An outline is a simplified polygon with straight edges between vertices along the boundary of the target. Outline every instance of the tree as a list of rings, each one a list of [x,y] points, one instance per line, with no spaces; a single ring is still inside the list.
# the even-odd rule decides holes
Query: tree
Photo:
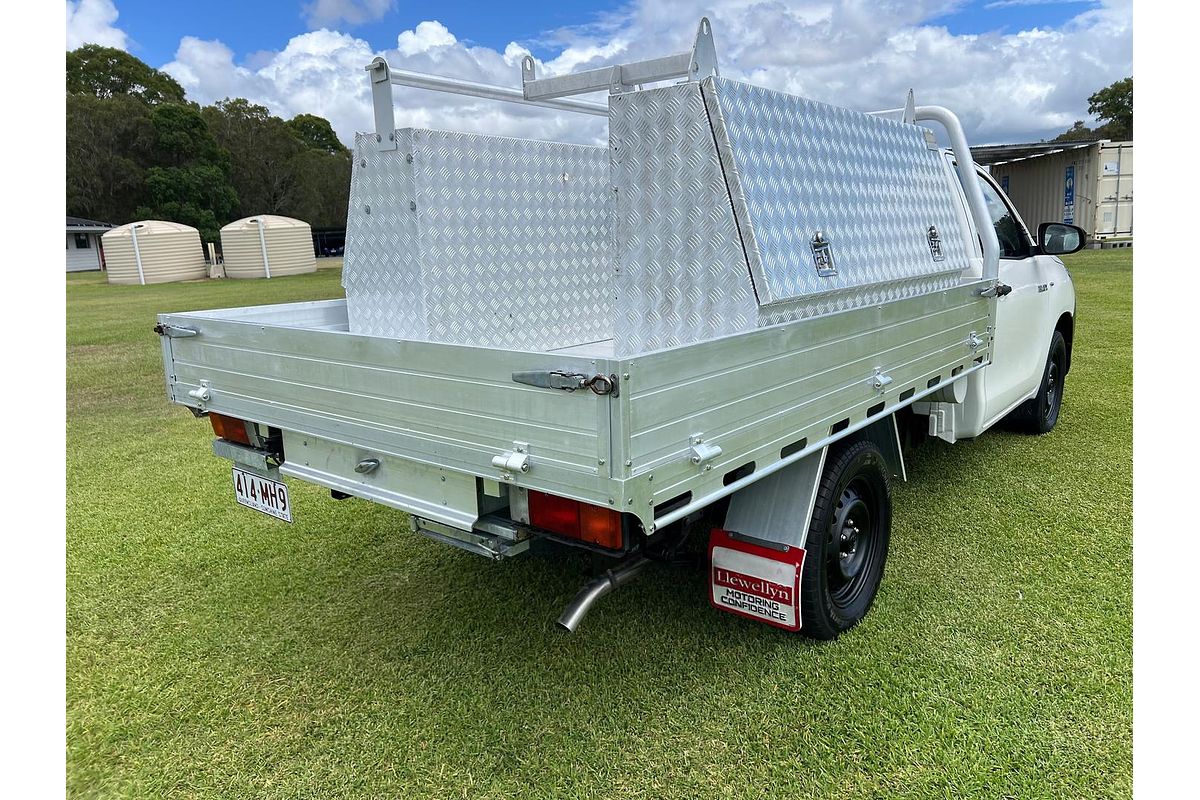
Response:
[[[1133,121],[1132,76],[1114,83],[1093,93],[1088,99],[1088,112],[1104,123],[1095,129],[1089,127],[1082,121],[1076,121],[1071,129],[1055,137],[1052,141],[1083,141],[1104,139],[1117,140],[1133,140]]]
[[[94,44],[86,44],[66,54],[66,86],[68,94],[81,93],[104,99],[126,94],[150,105],[165,103],[183,103],[185,96],[183,88],[169,74],[153,68],[124,51]]]
[[[287,122],[244,98],[228,98],[204,109],[186,99],[182,87],[168,75],[119,50],[87,44],[68,54],[67,111],[67,213],[121,223],[140,217],[162,218],[196,226],[207,241],[218,237],[219,226],[236,217],[273,212],[301,218],[320,228],[345,225],[351,157],[325,118],[304,113]]]
[[[1105,123],[1097,132],[1102,132],[1101,138],[1117,140],[1133,140],[1133,92],[1132,77],[1128,77],[1097,91],[1088,98],[1089,104],[1088,111]]]
[[[315,228],[336,228],[345,226],[349,196],[349,188],[352,160],[350,151],[341,143],[328,120],[312,114],[301,114],[286,123],[305,147],[304,151],[293,157],[290,165],[295,178],[295,189],[290,207],[290,215],[307,221]]]
[[[151,149],[154,165],[146,171],[144,203],[138,206],[137,216],[167,219],[198,228],[204,241],[215,241],[219,236],[219,227],[230,220],[238,202],[237,192],[230,182],[230,156],[217,142],[199,108],[193,104],[163,103],[150,112],[155,141]]]
[[[1055,137],[1052,141],[1061,141],[1065,142],[1074,141],[1090,141],[1099,138],[1094,130],[1086,125],[1082,120],[1077,120],[1069,130]]]
[[[309,149],[316,150],[329,154],[343,154],[348,152],[347,148],[341,143],[328,120],[322,117],[310,114],[300,114],[288,121],[287,125],[301,142]]]
[[[193,104],[167,103],[153,108],[151,118],[155,133],[154,151],[156,163],[169,166],[181,166],[195,162],[216,165],[228,168],[229,155],[217,142],[200,110]]]
[[[243,216],[267,213],[285,213],[293,199],[296,177],[290,165],[293,158],[306,149],[284,121],[270,114],[267,108],[240,98],[226,99],[204,109],[202,113],[217,141],[229,153],[231,166],[231,182],[239,196],[238,213]]]
[[[230,155],[232,184],[239,197],[237,213],[242,216],[266,213],[282,214],[304,220],[316,227],[341,227],[345,224],[351,163],[349,150],[341,144],[328,121],[316,115],[302,114],[287,122],[270,114],[267,108],[240,98],[227,98],[201,111],[216,140]]]
[[[120,224],[133,220],[138,206],[143,200],[145,170],[152,165],[155,136],[150,107],[131,96],[123,95],[102,99],[86,94],[67,95],[66,110],[66,208],[69,214]]]
[[[297,155],[290,166],[296,177],[296,183],[292,201],[287,210],[288,215],[307,221],[314,228],[340,228],[346,226],[352,158],[348,152],[329,154],[311,148]]]
[[[197,163],[186,166],[152,167],[147,171],[146,186],[147,205],[139,206],[137,213],[139,217],[167,219],[196,227],[205,241],[218,241],[220,226],[229,220],[238,200],[236,192],[229,184],[225,171],[218,165]]]

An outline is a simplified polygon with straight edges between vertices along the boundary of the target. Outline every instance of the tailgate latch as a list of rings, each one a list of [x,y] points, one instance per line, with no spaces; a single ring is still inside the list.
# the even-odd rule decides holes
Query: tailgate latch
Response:
[[[164,323],[159,323],[154,326],[153,331],[160,336],[165,336],[171,338],[183,338],[196,336],[200,333],[195,329],[172,325]]]
[[[596,395],[604,395],[619,396],[619,377],[615,374],[598,374],[590,376],[583,373],[570,372],[563,370],[543,370],[539,371],[513,372],[511,378],[514,382],[537,387],[555,389],[570,392],[574,392],[580,389],[589,389]]]

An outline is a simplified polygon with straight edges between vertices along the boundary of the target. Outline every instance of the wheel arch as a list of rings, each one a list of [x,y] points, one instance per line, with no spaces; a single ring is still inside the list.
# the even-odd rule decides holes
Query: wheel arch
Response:
[[[831,448],[845,448],[863,440],[873,442],[883,456],[892,480],[907,480],[897,418],[893,412],[784,468],[742,489],[731,496],[724,524],[727,529],[755,539],[779,545],[803,547],[812,518],[817,491],[824,472],[827,455]]]
[[[1061,333],[1065,341],[1066,349],[1066,358],[1064,366],[1064,375],[1069,373],[1071,364],[1073,340],[1075,323],[1073,314],[1070,312],[1063,312],[1059,317],[1055,325],[1055,331]]]

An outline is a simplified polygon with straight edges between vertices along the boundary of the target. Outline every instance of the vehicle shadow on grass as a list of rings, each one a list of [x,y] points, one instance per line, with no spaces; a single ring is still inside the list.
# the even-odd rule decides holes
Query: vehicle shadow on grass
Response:
[[[360,577],[367,585],[360,588],[359,624],[339,634],[360,637],[344,644],[369,660],[405,658],[405,654],[430,648],[449,648],[468,661],[520,664],[525,678],[546,677],[561,670],[561,658],[593,659],[593,670],[625,661],[615,653],[672,662],[743,649],[803,651],[825,647],[802,636],[718,612],[709,605],[703,540],[689,542],[687,553],[695,561],[686,565],[652,563],[639,577],[595,603],[574,635],[557,628],[555,619],[585,583],[616,562],[548,541],[515,558],[495,563],[419,537],[397,522],[388,547],[394,553],[384,570]],[[943,446],[930,442],[921,449],[915,466],[928,476],[968,474],[985,467],[988,448]],[[318,559],[306,567],[319,572],[325,565]],[[362,563],[379,565],[379,558],[363,557]]]
[[[554,621],[583,585],[614,564],[613,560],[546,542],[515,558],[495,563],[410,533],[405,524],[396,524],[392,531],[370,541],[371,551],[339,553],[339,562],[363,565],[356,572],[320,575],[334,567],[315,550],[308,564],[293,563],[290,568],[308,575],[290,580],[317,585],[351,584],[348,598],[312,607],[310,615],[331,611],[329,620],[311,619],[311,623],[339,641],[340,648],[367,662],[385,661],[395,664],[435,652],[439,670],[456,665],[519,665],[522,680],[548,679],[557,674],[572,682],[579,676],[563,672],[564,660],[587,664],[589,673],[621,671],[644,659],[678,664],[733,647],[788,648],[814,646],[805,638],[714,611],[708,603],[703,542],[689,543],[689,554],[696,560],[686,565],[651,563],[639,577],[595,603],[574,635],[558,628]],[[353,626],[337,624],[349,614],[358,617]],[[353,547],[340,533],[329,536]]]
[[[819,667],[830,677],[858,675],[870,662],[914,640],[944,632],[934,598],[954,597],[962,583],[952,570],[932,572],[919,587],[909,584],[902,559],[895,596],[886,575],[880,601],[861,626],[831,645],[718,612],[708,604],[702,540],[688,547],[697,562],[686,567],[653,563],[639,577],[596,603],[574,635],[557,629],[553,621],[584,584],[609,564],[574,548],[548,545],[507,561],[492,562],[413,534],[403,514],[356,500],[334,503],[323,492],[299,487],[299,523],[290,527],[249,517],[246,510],[231,508],[229,520],[245,520],[245,528],[212,545],[213,554],[245,546],[229,574],[194,596],[206,621],[221,618],[230,628],[189,649],[248,677],[265,668],[302,696],[321,685],[350,708],[361,702],[361,684],[370,684],[376,702],[401,708],[431,728],[443,717],[486,716],[493,728],[568,725],[563,716],[602,714],[614,703],[639,711],[609,724],[621,728],[646,715],[670,714],[672,702],[699,706],[716,685],[746,685],[745,671],[750,663],[764,684],[746,691],[767,693],[773,671],[781,683]],[[920,550],[953,553],[963,535],[987,536],[990,517],[988,484],[964,489],[961,476],[983,475],[998,450],[1064,444],[1057,433],[1039,440],[998,432],[956,447],[930,441],[911,455],[910,484],[898,487],[893,549],[900,559],[926,558]],[[932,524],[927,514],[940,512],[935,498],[956,489],[976,494],[978,533]],[[197,522],[212,511],[209,495],[226,494],[227,472],[212,466],[211,483],[196,501]],[[806,695],[823,689],[793,681],[791,691]],[[933,654],[904,657],[933,661]],[[209,520],[214,530],[227,523]]]
[[[760,666],[780,655],[794,661],[819,650],[821,645],[799,636],[720,613],[709,607],[703,563],[688,567],[651,564],[637,579],[599,601],[573,635],[557,628],[554,621],[579,588],[598,572],[588,554],[533,554],[506,562],[491,563],[433,542],[415,544],[422,557],[402,568],[405,575],[374,576],[374,589],[355,610],[357,625],[322,625],[347,659],[321,660],[321,680],[336,684],[356,675],[394,676],[382,691],[396,704],[417,704],[427,722],[478,715],[495,730],[587,728],[597,737],[635,735],[637,720],[651,717],[670,718],[678,704],[701,706],[714,685],[747,685],[740,676],[749,659]],[[412,585],[423,587],[414,598]]]

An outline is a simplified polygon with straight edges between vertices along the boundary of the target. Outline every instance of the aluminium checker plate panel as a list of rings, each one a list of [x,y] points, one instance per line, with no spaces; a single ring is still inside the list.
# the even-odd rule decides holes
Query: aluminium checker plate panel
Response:
[[[756,328],[758,309],[698,83],[683,84],[610,96],[610,140],[613,180],[616,191],[613,265],[617,328],[614,332],[615,351],[619,356],[664,349]]]
[[[612,295],[607,254],[610,236],[608,155],[605,148],[418,129],[396,130],[398,148],[389,152],[376,150],[373,135],[359,136],[356,147],[343,282],[346,291],[350,329],[361,334],[523,350],[547,350],[612,338]]]
[[[938,150],[929,148],[923,128],[731,80],[711,77],[703,81],[703,92],[759,304],[767,306],[804,300],[793,312],[803,316],[893,300],[952,287],[969,264],[952,193],[947,188]],[[816,269],[812,241],[818,230],[829,243],[835,272],[824,276]],[[941,239],[941,259],[932,257],[929,227],[936,227]]]
[[[618,357],[656,351],[739,332],[945,290],[957,285],[969,260],[955,199],[937,150],[930,149],[921,128],[713,77],[709,79],[611,96],[610,145],[615,193],[613,267],[616,300],[614,342]],[[830,240],[836,275],[818,275],[810,241],[818,229]],[[935,260],[928,241],[931,224],[941,233],[943,259]]]
[[[342,277],[351,329],[358,332],[404,339],[424,340],[427,334],[422,268],[419,252],[415,215],[411,213],[408,202],[414,195],[411,165],[406,161],[406,154],[412,151],[410,131],[397,131],[400,140],[398,149],[379,151],[374,134],[357,134],[355,143]]]

